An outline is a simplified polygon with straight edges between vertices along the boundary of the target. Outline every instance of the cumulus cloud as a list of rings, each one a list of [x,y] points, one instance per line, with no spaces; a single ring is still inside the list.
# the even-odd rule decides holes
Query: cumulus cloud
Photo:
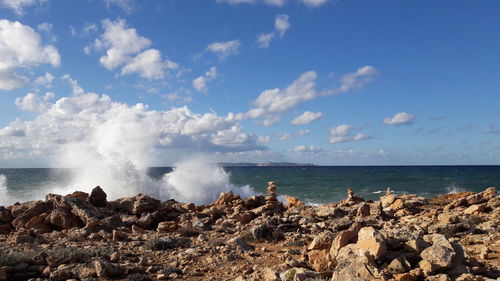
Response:
[[[48,0],[1,0],[0,2],[0,6],[2,6],[11,9],[18,15],[22,15],[25,13],[24,8],[36,5],[37,4],[42,4]]]
[[[46,157],[61,149],[80,149],[90,154],[106,154],[102,157],[117,157],[121,156],[133,159],[135,165],[145,167],[152,163],[145,163],[144,153],[165,157],[167,150],[190,150],[214,152],[219,151],[245,151],[265,148],[258,144],[258,137],[254,134],[244,132],[242,127],[232,118],[211,113],[198,114],[185,107],[173,108],[163,111],[149,109],[147,105],[141,104],[129,105],[114,101],[108,96],[85,92],[80,94],[61,98],[49,103],[53,95],[41,97],[31,93],[17,100],[16,104],[24,109],[39,112],[34,120],[13,122],[1,130],[3,135],[11,135],[0,139],[0,157],[14,148],[21,154],[35,152]],[[11,132],[24,132],[23,139],[19,139],[20,133]],[[76,162],[70,164],[78,163],[77,159],[67,159]],[[148,155],[147,160],[151,159]]]
[[[217,3],[226,3],[231,5],[244,4],[248,4],[261,3],[273,6],[277,6],[280,7],[284,6],[287,2],[287,0],[216,0]]]
[[[292,134],[288,133],[281,133],[279,136],[279,140],[281,141],[285,141],[292,140],[293,138]]]
[[[360,89],[368,83],[372,81],[373,77],[378,71],[370,66],[359,68],[356,72],[343,75],[340,80],[340,85],[336,88],[318,92],[315,89],[317,74],[315,71],[309,71],[302,74],[285,89],[274,88],[263,91],[253,103],[255,106],[245,113],[237,114],[237,119],[247,119],[264,118],[263,124],[267,126],[271,125],[280,120],[280,114],[288,111],[304,103],[317,97],[343,93],[355,89]]]
[[[330,0],[301,0],[302,3],[309,7],[318,7],[324,4]]]
[[[289,16],[285,14],[281,14],[277,16],[276,15],[275,21],[274,28],[275,26],[275,31],[267,33],[261,33],[257,35],[257,41],[259,45],[260,48],[268,48],[270,45],[271,41],[275,38],[277,33],[281,39],[282,38],[287,30],[289,29],[291,25],[289,22]]]
[[[180,66],[171,60],[163,60],[160,50],[154,49],[145,49],[153,43],[148,38],[140,36],[135,28],[131,28],[127,27],[126,21],[122,19],[115,21],[106,19],[101,22],[105,32],[98,38],[94,42],[93,48],[98,49],[106,49],[106,54],[100,57],[99,61],[107,70],[112,70],[118,67],[122,67],[121,71],[121,75],[137,73],[140,76],[147,79],[160,79],[164,78],[167,70],[172,69],[176,69]],[[91,47],[87,47],[83,50],[87,53],[90,52]]]
[[[290,124],[295,125],[302,125],[311,123],[323,117],[323,114],[320,112],[315,112],[305,111],[303,114],[297,117],[290,122]]]
[[[206,49],[208,51],[212,52],[217,55],[220,59],[224,59],[229,56],[237,54],[239,52],[239,48],[241,45],[241,41],[239,40],[230,40],[232,41],[218,42],[214,42],[208,45]]]
[[[289,22],[289,16],[285,14],[280,14],[282,15],[278,15],[275,20],[275,28],[278,33],[279,33],[280,37],[283,37],[285,33],[290,27],[291,26]]]
[[[37,78],[36,77],[35,83],[39,85],[45,86],[47,88],[51,88],[54,77],[51,73],[47,72],[44,75]]]
[[[378,74],[378,70],[377,70],[372,66],[363,66],[356,71],[352,73],[348,73],[344,75],[340,78],[340,85],[333,89],[327,91],[322,94],[325,95],[330,95],[344,93],[349,91],[363,88],[367,84],[373,81],[374,76]]]
[[[215,67],[211,67],[209,71],[205,72],[205,74],[196,78],[192,81],[193,88],[200,92],[205,93],[208,91],[207,85],[206,84],[216,79],[217,75],[217,68]]]
[[[29,93],[25,96],[21,98],[16,98],[15,103],[21,110],[26,111],[41,112],[45,111],[48,107],[49,106],[48,101],[54,98],[55,94],[51,92],[47,92],[43,97],[38,96],[38,95],[33,93]]]
[[[384,118],[383,123],[387,125],[408,125],[413,124],[414,120],[415,120],[415,116],[407,113],[405,112],[400,112],[391,117]]]
[[[304,153],[318,153],[323,151],[321,148],[314,146],[311,145],[311,146],[300,145],[295,147],[290,151]]]
[[[329,142],[333,144],[338,143],[350,142],[364,140],[371,138],[371,137],[362,133],[356,132],[358,133],[355,132],[356,128],[355,127],[351,125],[344,124],[331,128],[330,129],[330,135]]]
[[[270,32],[272,33],[262,33],[257,35],[257,41],[259,45],[260,48],[268,48],[275,35],[274,32]]]
[[[135,1],[133,0],[104,0],[105,3],[108,8],[113,5],[118,7],[124,11],[124,12],[129,13],[133,12],[135,9]]]
[[[14,22],[7,20],[0,20],[0,90],[9,90],[21,87],[28,81],[28,78],[18,74],[17,71],[21,69],[27,69],[42,64],[49,64],[56,67],[60,65],[60,57],[57,49],[51,45],[42,45],[42,41],[40,35],[31,28],[18,22]]]

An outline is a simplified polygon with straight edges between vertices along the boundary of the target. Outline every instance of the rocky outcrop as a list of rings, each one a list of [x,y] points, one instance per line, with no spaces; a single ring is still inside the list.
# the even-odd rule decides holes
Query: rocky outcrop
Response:
[[[222,193],[214,203],[202,206],[171,200],[164,202],[143,194],[107,202],[105,190],[97,186],[91,193],[75,192],[65,196],[50,194],[43,200],[26,202],[0,208],[0,280],[124,280],[254,280],[298,281],[315,280],[413,280],[488,281],[500,278],[500,233],[500,200],[493,187],[479,193],[463,193],[428,199],[409,194],[400,195],[389,190],[376,203],[356,196],[351,189],[344,200],[318,206],[309,206],[289,197],[286,207],[277,200],[277,183],[270,182],[267,196],[243,198],[230,192]]]

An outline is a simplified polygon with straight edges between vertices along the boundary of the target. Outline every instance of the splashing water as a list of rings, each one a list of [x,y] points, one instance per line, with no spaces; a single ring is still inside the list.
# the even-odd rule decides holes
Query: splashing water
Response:
[[[229,176],[222,168],[210,163],[203,157],[195,157],[195,158],[180,162],[175,167],[172,172],[164,175],[162,179],[162,192],[159,198],[173,198],[182,202],[191,202],[197,204],[206,204],[215,201],[221,193],[231,191],[243,197],[248,197],[256,194],[253,189],[249,186],[238,187],[230,183]]]
[[[465,189],[459,186],[454,183],[451,184],[446,187],[446,190],[448,194],[452,194],[466,191]]]
[[[0,174],[0,204],[4,201],[8,201],[9,197],[7,186],[7,179],[5,175],[4,174]]]

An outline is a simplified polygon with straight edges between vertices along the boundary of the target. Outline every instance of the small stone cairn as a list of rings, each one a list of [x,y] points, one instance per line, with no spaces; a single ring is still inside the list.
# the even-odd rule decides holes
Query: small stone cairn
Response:
[[[272,181],[269,181],[268,183],[267,192],[268,196],[265,197],[266,205],[275,205],[278,203],[277,196],[277,192],[276,194],[277,189],[276,187],[276,183]]]

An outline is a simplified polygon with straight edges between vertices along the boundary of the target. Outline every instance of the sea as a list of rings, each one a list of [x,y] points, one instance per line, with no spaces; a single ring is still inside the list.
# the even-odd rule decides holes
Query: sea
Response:
[[[151,190],[153,196],[160,194],[163,200],[172,198],[181,201],[191,200],[200,205],[216,198],[221,191],[232,190],[239,191],[241,187],[246,187],[246,195],[265,193],[268,181],[277,182],[278,194],[294,196],[310,204],[320,204],[339,201],[345,198],[346,189],[351,188],[357,195],[366,199],[377,200],[389,186],[395,193],[402,194],[406,193],[417,194],[428,198],[443,194],[465,191],[479,192],[491,186],[500,187],[500,166],[317,166],[267,167],[251,166],[233,167],[217,167],[219,174],[215,180],[210,179],[211,171],[196,180],[183,179],[182,177],[197,178],[193,175],[202,169],[198,167],[184,173],[172,173],[175,168],[165,167],[148,168],[145,172],[152,184],[160,181],[168,175],[170,184],[179,192],[157,193],[153,187],[145,191]],[[70,191],[81,190],[88,191],[94,186],[74,186],[75,169],[51,169],[35,168],[33,169],[0,169],[0,196],[4,204],[9,204],[26,199],[42,199],[44,194],[52,192],[52,187],[68,186],[65,190]],[[101,186],[105,191],[112,188],[116,197],[130,195],[126,189],[132,188],[121,183],[117,186]],[[202,196],[189,193],[204,193],[212,196]],[[216,185],[229,185],[226,189],[219,187],[215,188]],[[131,181],[130,185],[137,184]],[[207,181],[212,181],[207,186]]]

